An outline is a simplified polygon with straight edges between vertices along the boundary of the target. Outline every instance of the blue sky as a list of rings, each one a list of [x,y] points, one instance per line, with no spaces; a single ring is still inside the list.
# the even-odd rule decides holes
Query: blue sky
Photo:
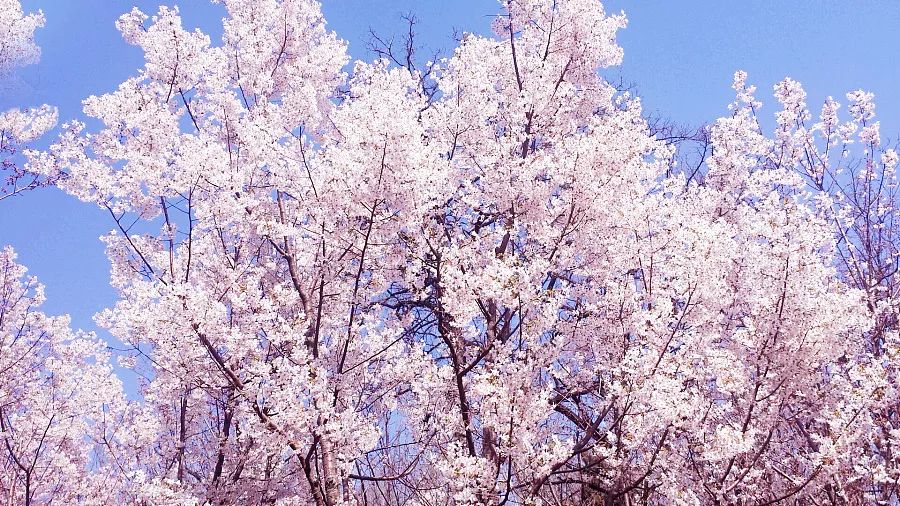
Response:
[[[771,86],[787,75],[805,84],[813,111],[830,94],[844,102],[844,92],[860,88],[875,92],[883,138],[900,138],[900,0],[850,2],[801,0],[774,2],[752,1],[715,1],[611,0],[605,3],[608,11],[624,10],[631,21],[619,39],[626,52],[623,67],[611,73],[636,84],[647,109],[678,122],[698,125],[726,113],[726,105],[732,100],[731,77],[736,69],[746,70],[759,89],[758,95],[768,106],[762,113],[774,113]],[[39,64],[21,69],[13,82],[0,83],[0,110],[50,103],[59,107],[61,121],[80,117],[81,99],[112,90],[143,64],[140,50],[123,42],[114,27],[115,19],[134,5],[151,14],[163,0],[22,0],[25,11],[44,10],[48,25],[35,36],[44,53]],[[46,311],[53,314],[70,313],[75,327],[95,330],[91,315],[115,302],[115,294],[108,285],[108,264],[99,238],[113,226],[101,209],[78,202],[56,190],[45,189],[0,202],[0,245],[12,244],[23,263],[47,285]],[[452,50],[454,30],[486,33],[498,6],[493,0],[323,0],[323,8],[330,27],[349,42],[353,58],[371,59],[365,48],[369,27],[388,35],[401,29],[400,14],[413,12],[420,20],[421,42],[430,48]],[[179,4],[186,27],[199,27],[217,39],[223,7],[200,0],[182,0]]]

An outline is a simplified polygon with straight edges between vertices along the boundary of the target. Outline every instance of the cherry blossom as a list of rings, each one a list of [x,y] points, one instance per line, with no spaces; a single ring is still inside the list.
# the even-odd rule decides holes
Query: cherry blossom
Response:
[[[0,176],[4,177],[0,185],[0,200],[29,189],[51,184],[59,174],[38,174],[16,162],[14,155],[22,150],[24,146],[42,136],[55,126],[57,119],[57,110],[51,106],[43,105],[37,108],[21,110],[11,109],[0,113]],[[44,26],[45,19],[41,12],[24,15],[19,0],[1,0],[0,5],[0,79],[7,78],[15,68],[35,63],[40,59],[40,48],[34,44],[33,35],[35,29]]]
[[[121,383],[113,374],[105,344],[91,336],[69,330],[68,317],[50,317],[36,310],[44,300],[43,287],[18,264],[11,248],[0,249],[0,429],[2,464],[0,468],[0,495],[10,503],[33,504],[95,502],[113,498],[105,482],[114,479],[106,461],[112,457],[104,448],[109,426],[114,424],[110,414],[120,410],[123,402]]]
[[[838,103],[829,98],[814,125],[801,84],[788,79],[775,86],[776,130],[764,132],[758,119],[763,104],[744,72],[734,74],[735,100],[705,134],[711,153],[693,175],[672,169],[677,147],[655,137],[636,97],[619,90],[600,73],[624,57],[614,37],[626,24],[625,14],[607,14],[596,0],[504,0],[490,36],[466,34],[453,54],[421,69],[384,59],[348,64],[346,45],[328,28],[315,0],[226,0],[222,41],[184,27],[178,9],[161,6],[154,16],[133,8],[116,23],[124,39],[144,51],[146,65],[113,91],[83,102],[90,123],[69,121],[48,150],[26,152],[29,170],[57,179],[59,188],[108,212],[112,229],[104,238],[118,300],[94,319],[126,347],[114,359],[140,377],[139,399],[126,401],[102,343],[28,309],[41,300],[7,250],[10,315],[29,324],[2,330],[30,359],[10,379],[63,384],[17,401],[13,423],[27,434],[8,446],[12,461],[36,454],[34,467],[7,465],[6,489],[42,501],[100,504],[417,504],[822,504],[896,501],[897,326],[893,208],[897,153],[882,149],[870,93],[848,94],[850,121],[841,122]],[[59,488],[27,488],[34,473],[58,480]],[[853,141],[864,154],[861,164],[842,156]],[[33,435],[45,425],[52,451]],[[27,137],[31,122],[9,130]]]
[[[15,68],[35,63],[40,59],[40,48],[34,43],[33,34],[36,29],[44,26],[45,20],[42,12],[24,14],[19,0],[1,0],[0,5],[0,35],[2,35],[2,43],[0,43],[0,77],[4,77]]]

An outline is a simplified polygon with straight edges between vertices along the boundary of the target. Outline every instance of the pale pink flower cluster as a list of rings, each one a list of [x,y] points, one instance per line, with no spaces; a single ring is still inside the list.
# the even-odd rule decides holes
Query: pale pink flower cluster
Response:
[[[24,191],[52,183],[58,176],[58,172],[41,176],[21,165],[21,157],[16,156],[31,142],[42,136],[56,125],[57,117],[56,108],[46,105],[30,109],[11,109],[0,113],[0,185],[0,200]],[[14,68],[36,63],[40,56],[40,48],[34,44],[33,35],[35,29],[43,26],[45,21],[41,11],[26,15],[23,11],[19,0],[0,0],[0,79],[8,78]]]
[[[12,109],[0,114],[0,145],[5,147],[30,143],[42,136],[56,126],[58,114],[56,108],[48,105],[43,105],[34,109]]]
[[[710,153],[697,177],[671,170],[674,148],[650,134],[637,99],[620,92],[597,72],[623,59],[614,35],[627,23],[592,0],[506,0],[491,36],[469,35],[426,76],[412,66],[357,62],[347,74],[345,43],[328,29],[314,0],[227,0],[222,42],[183,27],[178,9],[164,7],[151,17],[134,8],[117,25],[126,41],[144,50],[146,66],[113,91],[83,101],[92,125],[68,122],[50,149],[27,153],[32,171],[61,175],[60,188],[109,212],[112,231],[104,237],[118,300],[95,319],[125,347],[116,362],[139,378],[139,399],[127,401],[100,342],[68,331],[68,322],[34,312],[40,293],[6,251],[1,357],[29,357],[10,366],[11,403],[0,416],[9,426],[0,493],[32,503],[361,505],[366,504],[769,504],[796,499],[800,504],[889,502],[896,479],[897,310],[892,251],[865,241],[891,231],[892,197],[871,192],[875,183],[891,175],[898,155],[880,150],[870,95],[857,91],[849,97],[852,121],[841,123],[832,99],[813,126],[801,85],[789,78],[775,86],[777,129],[765,133],[756,118],[761,105],[744,72],[736,72],[730,114],[707,129]],[[828,153],[848,148],[850,127],[865,141],[864,162],[848,168],[859,192],[832,191],[842,180]],[[873,212],[860,217],[863,194]]]
[[[14,68],[28,65],[38,62],[41,53],[40,49],[34,42],[34,32],[37,28],[44,27],[45,19],[42,12],[32,13],[26,15],[23,11],[19,0],[0,0],[0,78],[6,77]]]

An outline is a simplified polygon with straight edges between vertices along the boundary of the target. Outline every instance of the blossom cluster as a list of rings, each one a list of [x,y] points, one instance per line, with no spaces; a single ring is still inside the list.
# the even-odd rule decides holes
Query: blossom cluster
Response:
[[[15,155],[27,145],[51,130],[56,125],[57,113],[56,108],[46,105],[31,109],[11,109],[0,113],[0,185],[0,200],[27,190],[51,184],[60,174],[44,175],[38,174],[23,167]],[[18,0],[0,0],[0,80],[7,78],[15,68],[35,63],[40,58],[40,48],[34,44],[33,34],[35,30],[44,25],[45,20],[41,11],[25,15]]]
[[[606,81],[599,71],[623,59],[615,34],[627,24],[623,14],[607,14],[596,0],[507,0],[490,36],[467,34],[453,54],[422,69],[381,60],[348,64],[345,43],[328,30],[315,0],[225,0],[222,41],[184,28],[178,9],[162,7],[152,16],[133,8],[116,23],[125,41],[144,50],[145,66],[113,91],[83,101],[91,124],[69,121],[48,150],[27,152],[29,170],[55,179],[65,192],[109,211],[112,231],[104,237],[118,300],[94,319],[121,343],[118,365],[141,377],[139,399],[126,399],[102,342],[68,330],[67,321],[35,313],[41,292],[5,250],[0,324],[0,400],[7,446],[0,491],[29,503],[364,505],[646,504],[669,505],[865,503],[896,500],[900,344],[893,228],[896,152],[881,149],[871,94],[848,94],[850,120],[841,123],[837,101],[829,99],[814,125],[800,83],[787,79],[775,87],[777,129],[766,133],[756,119],[762,105],[745,72],[736,73],[730,112],[706,130],[711,153],[694,175],[672,170],[678,148],[653,135],[637,99]],[[853,165],[844,154],[855,141],[865,161]]]

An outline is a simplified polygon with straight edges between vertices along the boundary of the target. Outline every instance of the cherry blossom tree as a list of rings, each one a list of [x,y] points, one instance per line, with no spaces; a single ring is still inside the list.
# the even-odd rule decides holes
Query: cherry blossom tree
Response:
[[[104,482],[113,479],[104,471],[103,443],[107,425],[106,412],[120,408],[117,404],[123,402],[121,383],[112,373],[105,344],[90,336],[70,331],[68,317],[50,317],[36,310],[44,300],[43,287],[18,264],[11,248],[0,250],[0,440],[0,496],[9,504],[34,504],[95,502],[106,495]]]
[[[0,173],[4,178],[0,186],[0,200],[29,189],[51,184],[59,174],[38,174],[13,162],[13,157],[24,145],[37,139],[55,126],[57,119],[57,112],[55,108],[45,105],[36,108],[22,110],[13,109],[0,113]],[[19,0],[0,0],[0,79],[8,78],[15,68],[36,63],[40,56],[40,48],[34,44],[33,34],[36,29],[44,25],[45,20],[42,12],[27,15],[23,13]]]
[[[895,171],[898,160],[897,152],[881,140],[872,94],[859,89],[846,94],[848,117],[842,121],[839,114],[840,104],[831,97],[826,98],[816,122],[806,105],[806,93],[797,81],[786,79],[774,86],[775,97],[782,107],[776,114],[776,130],[770,135],[771,147],[753,164],[759,168],[774,167],[791,169],[800,176],[812,192],[809,204],[830,226],[832,235],[836,238],[836,262],[839,278],[862,293],[868,324],[864,329],[862,340],[839,359],[840,369],[852,391],[844,392],[843,407],[834,413],[849,426],[857,425],[856,434],[843,449],[828,483],[824,483],[819,497],[828,503],[865,502],[887,504],[898,499],[900,472],[894,448],[898,434],[897,349],[897,278],[898,240],[895,216],[898,195]],[[751,130],[765,136],[755,119],[757,103],[751,101],[748,116],[755,125]],[[742,82],[747,76],[738,73],[737,78]]]
[[[70,330],[68,317],[47,316],[38,310],[44,299],[44,288],[17,262],[14,251],[8,246],[0,250],[0,441],[0,499],[5,504],[102,503],[114,497],[105,483],[113,479],[108,471],[105,437],[109,414],[123,410],[123,391],[109,364],[109,354],[105,344],[89,334]],[[60,174],[39,174],[17,163],[19,150],[51,129],[56,123],[56,109],[45,105],[35,109],[13,109],[0,114],[0,168],[6,175],[0,187],[0,200],[30,189],[51,184]],[[33,41],[33,31],[45,23],[42,13],[24,15],[18,0],[2,0],[0,4],[0,78],[8,77],[15,67],[36,62],[41,52]]]
[[[776,87],[778,129],[768,136],[755,118],[761,106],[743,73],[736,73],[730,114],[706,130],[703,171],[672,171],[673,147],[642,116],[640,101],[601,76],[623,58],[615,37],[626,17],[606,14],[597,0],[504,0],[491,37],[466,34],[452,55],[422,68],[387,51],[375,62],[349,62],[344,43],[329,31],[314,0],[226,0],[221,44],[183,27],[178,9],[163,7],[152,18],[136,8],[119,19],[118,29],[145,57],[145,66],[111,93],[84,100],[84,111],[99,127],[72,120],[48,150],[27,152],[29,171],[54,178],[65,191],[108,212],[113,230],[104,239],[119,300],[95,319],[128,348],[117,360],[142,378],[139,401],[126,401],[101,344],[68,331],[66,322],[33,312],[41,296],[7,250],[2,345],[27,358],[10,369],[10,431],[4,490],[29,500],[102,504],[461,504],[853,504],[896,500],[895,323],[893,282],[892,211],[871,203],[892,201],[895,154],[881,152],[866,94],[851,95],[851,122],[837,124],[834,102],[812,128],[801,88],[789,79]],[[868,148],[849,183],[826,158],[857,133]],[[62,398],[59,417],[40,410]],[[15,390],[16,380],[53,385]]]

